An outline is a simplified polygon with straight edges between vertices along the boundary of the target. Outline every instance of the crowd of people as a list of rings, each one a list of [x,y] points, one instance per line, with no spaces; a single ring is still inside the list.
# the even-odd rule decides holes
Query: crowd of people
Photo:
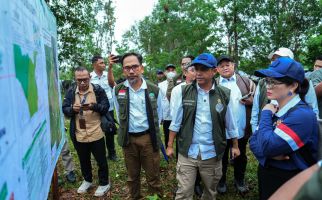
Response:
[[[107,159],[118,162],[114,142],[114,135],[117,135],[117,142],[122,147],[127,175],[127,184],[129,191],[129,199],[139,199],[143,197],[141,193],[141,168],[145,171],[148,193],[163,197],[160,176],[160,151],[162,149],[165,157],[176,158],[176,170],[177,188],[175,188],[175,199],[190,200],[195,195],[201,199],[210,200],[216,199],[217,193],[222,194],[227,193],[227,168],[229,163],[233,163],[234,188],[241,194],[245,194],[249,189],[245,180],[247,161],[247,143],[258,162],[258,183],[259,199],[268,199],[286,182],[317,163],[319,158],[319,132],[318,119],[321,115],[322,103],[322,57],[317,57],[314,66],[314,71],[306,79],[303,66],[295,60],[292,51],[286,48],[279,48],[267,57],[272,61],[268,68],[255,71],[255,75],[262,78],[256,85],[250,78],[239,74],[233,59],[225,54],[216,59],[211,53],[203,53],[197,56],[183,56],[178,70],[174,64],[167,64],[163,70],[156,70],[157,84],[144,78],[144,64],[142,56],[137,53],[130,52],[120,56],[109,55],[107,70],[103,57],[95,55],[92,59],[93,72],[89,72],[85,67],[75,68],[75,83],[67,90],[63,103],[63,113],[70,118],[70,135],[79,159],[83,181],[77,192],[84,193],[93,185],[91,155],[95,158],[98,168],[99,185],[95,192],[94,196],[103,196],[110,188],[110,184]],[[118,131],[103,132],[101,117],[107,114],[118,124]],[[117,63],[121,64],[125,81],[116,83],[112,69]],[[68,181],[75,182],[74,167],[68,162],[66,176]],[[69,153],[67,143],[64,147],[63,160],[68,160]]]

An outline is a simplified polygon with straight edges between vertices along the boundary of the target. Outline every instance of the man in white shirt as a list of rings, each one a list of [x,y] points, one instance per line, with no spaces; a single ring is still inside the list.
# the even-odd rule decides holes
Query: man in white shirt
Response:
[[[196,72],[196,81],[182,87],[177,87],[172,91],[171,98],[175,105],[172,114],[172,121],[170,127],[170,132],[167,153],[168,156],[172,157],[174,152],[173,147],[174,138],[177,136],[179,147],[179,153],[177,165],[177,172],[178,188],[175,199],[193,199],[193,189],[195,182],[197,171],[199,171],[204,185],[204,190],[201,199],[216,199],[216,186],[222,174],[222,169],[221,161],[226,145],[226,139],[225,128],[227,128],[228,135],[233,141],[232,153],[236,158],[239,154],[237,139],[238,131],[231,110],[229,90],[216,84],[213,78],[216,72],[217,61],[210,53],[203,53],[193,60],[192,64],[195,68]]]
[[[124,155],[124,159],[128,175],[127,184],[128,184],[130,199],[138,199],[142,198],[140,190],[141,185],[140,180],[141,167],[144,169],[148,186],[149,195],[157,194],[162,196],[160,176],[160,156],[161,138],[159,133],[161,97],[158,87],[152,83],[144,79],[142,76],[144,69],[143,64],[142,66],[143,59],[141,55],[136,53],[127,53],[122,56],[121,62],[124,76],[125,76],[127,80],[115,86],[113,94],[117,117],[119,121],[118,140],[118,144],[122,147]],[[114,64],[113,57],[109,57],[109,63],[111,67]]]
[[[255,84],[251,80],[246,77],[241,76],[235,72],[235,65],[233,60],[228,56],[223,55],[218,59],[218,63],[217,70],[220,75],[220,77],[216,79],[219,84],[230,89],[232,111],[237,124],[238,130],[238,145],[240,152],[240,156],[234,159],[234,184],[238,192],[243,193],[247,192],[248,189],[245,184],[245,174],[247,162],[246,149],[248,139],[251,134],[250,118],[253,99],[253,95],[255,91]],[[217,191],[220,193],[225,193],[227,190],[226,181],[226,177],[229,154],[231,144],[231,140],[227,140],[227,144],[224,155],[222,160],[223,168],[223,175],[221,178],[217,187]]]
[[[175,68],[176,67],[172,64],[168,64],[165,69],[165,74],[167,78],[167,79],[158,84],[159,89],[160,87],[161,100],[162,98],[161,104],[161,108],[162,112],[161,119],[160,119],[163,126],[164,137],[166,148],[169,138],[169,127],[171,123],[170,108],[170,104],[169,100],[166,95],[167,90],[169,81],[170,80],[176,75]]]
[[[110,114],[113,118],[114,114],[114,106],[112,93],[112,89],[108,83],[108,73],[106,70],[106,66],[104,62],[104,59],[100,56],[94,56],[92,59],[92,64],[94,71],[93,70],[90,74],[91,78],[91,83],[100,85],[105,91],[110,104],[109,111]],[[106,147],[108,151],[108,159],[113,161],[117,161],[118,160],[115,149],[114,136],[117,133],[111,134],[109,134],[105,133],[105,137]]]

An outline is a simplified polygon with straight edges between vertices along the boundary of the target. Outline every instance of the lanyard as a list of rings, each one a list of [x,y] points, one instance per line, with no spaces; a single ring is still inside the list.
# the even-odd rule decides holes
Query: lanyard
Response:
[[[88,93],[86,93],[83,98],[82,100],[79,94],[78,94],[80,101],[81,106],[80,109],[79,113],[82,117],[83,115],[83,111],[82,106],[86,101],[86,100]]]

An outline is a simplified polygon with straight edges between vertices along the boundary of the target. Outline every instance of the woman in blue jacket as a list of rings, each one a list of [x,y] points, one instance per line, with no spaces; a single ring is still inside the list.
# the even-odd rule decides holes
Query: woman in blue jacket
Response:
[[[276,100],[279,106],[272,104],[268,104],[262,109],[259,126],[250,139],[250,148],[259,162],[258,171],[258,182],[260,199],[268,199],[281,185],[301,171],[316,163],[317,159],[318,139],[318,129],[317,118],[312,109],[305,103],[304,98],[308,90],[309,84],[308,80],[304,76],[304,71],[301,64],[289,58],[281,57],[275,61],[266,69],[256,71],[254,75],[265,78],[268,100]]]

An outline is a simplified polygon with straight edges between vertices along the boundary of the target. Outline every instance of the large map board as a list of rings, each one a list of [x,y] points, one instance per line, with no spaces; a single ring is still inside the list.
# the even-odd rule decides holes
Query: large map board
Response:
[[[28,199],[32,200],[47,199],[53,172],[65,139],[63,117],[61,109],[61,102],[57,58],[57,35],[56,20],[44,0],[0,0],[0,200],[15,199]]]

